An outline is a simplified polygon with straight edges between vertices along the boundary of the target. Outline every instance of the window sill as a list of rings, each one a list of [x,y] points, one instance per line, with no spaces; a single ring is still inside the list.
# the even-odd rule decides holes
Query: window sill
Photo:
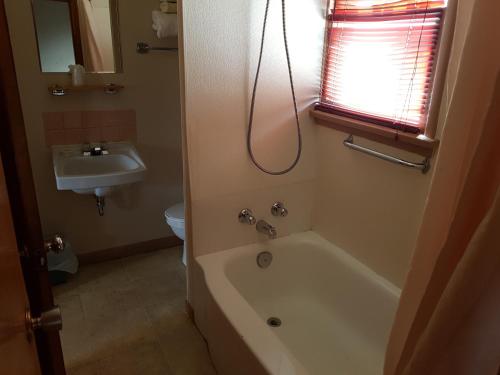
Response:
[[[375,141],[418,154],[426,157],[430,157],[439,144],[439,140],[429,138],[423,135],[412,134],[398,131],[390,128],[332,114],[314,109],[309,112],[317,124],[323,126],[335,129],[343,132]]]

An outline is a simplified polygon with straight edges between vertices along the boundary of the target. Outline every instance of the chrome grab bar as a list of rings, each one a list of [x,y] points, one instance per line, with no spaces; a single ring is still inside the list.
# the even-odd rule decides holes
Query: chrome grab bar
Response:
[[[144,54],[148,53],[150,51],[176,51],[179,49],[175,47],[152,47],[148,44],[144,42],[138,42],[137,45],[136,49],[137,53]]]
[[[349,137],[343,141],[344,146],[357,151],[373,156],[377,158],[407,167],[421,170],[423,174],[427,173],[430,168],[430,159],[426,158],[420,163],[416,163],[408,161],[385,154],[356,144],[354,144],[353,136],[349,134]]]

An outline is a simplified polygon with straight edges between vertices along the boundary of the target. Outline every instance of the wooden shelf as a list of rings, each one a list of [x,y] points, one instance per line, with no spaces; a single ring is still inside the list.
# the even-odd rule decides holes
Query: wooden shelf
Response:
[[[78,86],[70,85],[53,85],[49,86],[48,90],[51,95],[56,96],[64,96],[70,93],[75,92],[101,91],[107,94],[112,95],[117,93],[124,88],[124,86],[111,83],[107,84],[85,85]]]

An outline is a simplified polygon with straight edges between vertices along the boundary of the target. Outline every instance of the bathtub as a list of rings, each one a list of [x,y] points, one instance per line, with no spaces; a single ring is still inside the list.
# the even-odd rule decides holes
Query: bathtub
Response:
[[[378,375],[382,374],[385,349],[399,298],[400,290],[349,255],[314,232],[305,232],[273,240],[214,253],[196,258],[200,272],[202,282],[210,300],[195,310],[195,318],[207,340],[213,358],[219,373],[223,375],[251,374],[296,375],[308,374],[315,375]],[[268,268],[259,268],[255,259],[261,251],[270,251],[274,258]],[[273,327],[267,322],[270,317],[280,318],[281,326]]]

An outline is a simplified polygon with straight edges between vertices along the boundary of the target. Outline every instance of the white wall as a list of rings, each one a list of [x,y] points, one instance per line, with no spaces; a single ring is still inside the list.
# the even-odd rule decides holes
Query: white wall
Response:
[[[419,171],[411,170],[348,149],[341,144],[348,134],[331,129],[320,127],[318,131],[318,179],[316,187],[316,198],[313,219],[313,229],[330,241],[345,249],[372,269],[396,285],[402,287],[407,273],[419,229],[433,170],[423,176]],[[471,12],[472,2],[459,2],[455,32],[441,110],[441,115],[438,123],[437,138],[441,133],[455,83]],[[423,157],[359,138],[355,137],[356,142],[368,147],[409,160],[421,161]],[[430,163],[435,164],[435,157]]]
[[[397,286],[403,285],[419,228],[432,173],[425,175],[347,149],[341,144],[348,134],[315,125],[308,117],[307,108],[318,96],[325,21],[323,15],[325,5],[322,1],[308,2],[289,2],[289,38],[305,138],[304,157],[297,170],[288,176],[272,177],[263,175],[252,166],[246,153],[245,142],[250,93],[257,56],[265,0],[249,2],[227,0],[214,3],[185,1],[183,5],[184,19],[186,130],[190,185],[193,210],[193,243],[195,256],[260,240],[254,229],[240,224],[235,220],[238,210],[245,207],[252,208],[258,217],[264,217],[277,226],[280,235],[312,228],[327,239],[343,248]],[[258,102],[256,148],[258,156],[271,166],[283,166],[293,157],[294,143],[288,88],[286,83],[279,15],[280,1],[272,1],[271,17]],[[453,90],[468,21],[470,4],[459,4],[457,27],[441,114],[441,118],[446,115],[449,94]],[[423,157],[356,137],[357,142],[393,155],[417,161]],[[269,215],[269,206],[275,199],[283,199],[291,209],[290,218],[277,220]],[[443,128],[439,125],[438,136]]]
[[[212,4],[183,2],[186,82],[186,121],[193,215],[193,242],[195,256],[261,240],[255,229],[237,222],[236,217],[239,209],[247,207],[253,209],[258,217],[264,217],[277,226],[280,235],[312,228],[329,240],[345,249],[379,273],[398,285],[402,284],[418,228],[430,177],[386,163],[346,149],[342,144],[346,134],[318,126],[309,118],[308,108],[318,97],[322,60],[325,4],[319,1],[312,4],[288,2],[289,41],[305,140],[303,158],[297,170],[287,176],[277,177],[264,175],[251,165],[245,149],[245,139],[250,95],[256,64],[265,1],[261,0],[248,3],[241,1],[223,1]],[[255,142],[258,157],[271,167],[283,166],[292,159],[295,146],[292,117],[280,25],[280,2],[275,0],[272,4],[257,109]],[[283,199],[290,209],[290,215],[285,220],[270,217],[269,208],[273,200]],[[412,159],[420,157],[391,149],[394,154]],[[388,148],[366,142],[365,144],[384,150]]]
[[[69,76],[62,74],[42,74],[39,69],[36,43],[30,0],[7,0],[6,5],[30,154],[43,229],[44,233],[63,232],[79,253],[134,243],[167,236],[172,234],[163,217],[164,210],[171,205],[182,200],[182,169],[178,63],[177,53],[154,53],[147,55],[140,55],[135,52],[136,41],[146,41],[156,45],[172,45],[176,42],[158,41],[151,27],[151,11],[158,7],[158,0],[130,1],[120,1],[120,32],[124,70],[123,74],[88,75],[88,82],[113,82],[123,84],[126,88],[114,97],[100,93],[81,93],[58,98],[48,95],[47,88],[50,84],[69,82]],[[104,217],[98,217],[93,196],[78,195],[68,191],[62,192],[56,190],[50,151],[45,145],[42,117],[44,111],[89,110],[135,109],[137,114],[138,149],[148,168],[148,173],[145,181],[108,198]]]
[[[406,274],[422,215],[430,179],[430,174],[424,175],[416,170],[412,170],[345,148],[341,142],[349,135],[332,129],[320,127],[318,131],[318,146],[319,174],[315,194],[317,198],[314,210],[313,229],[324,237],[347,251],[372,269],[398,286],[402,286]],[[356,137],[356,143],[393,155],[403,157],[409,160],[421,161],[422,157],[401,151]]]
[[[251,165],[245,145],[250,98],[256,66],[265,5],[265,1],[224,0],[220,1],[183,1],[185,92],[185,105],[187,148],[191,187],[194,255],[199,255],[265,239],[252,227],[238,223],[237,217],[239,210],[250,207],[258,218],[265,218],[277,227],[279,235],[311,229],[311,213],[316,173],[315,134],[317,130],[308,114],[309,105],[315,100],[319,83],[324,25],[324,5],[318,1],[312,6],[303,6],[302,2],[288,2],[288,37],[304,140],[303,158],[297,168],[287,176],[267,176]],[[286,67],[281,25],[281,2],[272,1],[256,107],[254,143],[256,156],[269,168],[279,169],[288,166],[295,156],[296,140],[293,111]],[[289,217],[277,219],[271,216],[270,207],[275,200],[283,200],[290,210]]]

